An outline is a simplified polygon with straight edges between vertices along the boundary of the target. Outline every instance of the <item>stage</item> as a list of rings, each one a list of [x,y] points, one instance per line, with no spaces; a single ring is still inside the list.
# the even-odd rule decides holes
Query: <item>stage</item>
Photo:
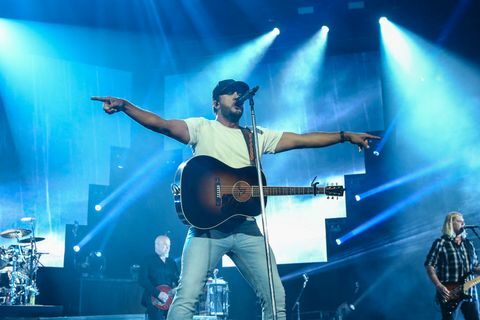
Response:
[[[297,309],[303,320],[373,319],[410,320],[441,318],[435,299],[436,288],[424,265],[433,242],[442,237],[447,213],[462,212],[466,227],[462,234],[479,252],[480,198],[480,149],[478,127],[480,120],[480,40],[480,0],[353,0],[80,0],[0,0],[0,319],[140,319],[156,297],[149,285],[177,288],[175,267],[184,271],[180,293],[200,292],[188,277],[211,278],[215,273],[223,282],[204,287],[199,297],[218,296],[226,303],[210,304],[202,297],[193,308],[197,315],[228,314],[228,320],[259,320],[266,300],[266,273],[258,246],[241,246],[243,235],[253,240],[266,233],[276,263],[274,275],[288,319],[297,319]],[[156,253],[169,267],[168,278],[150,284],[148,257]],[[189,251],[190,235],[216,239],[217,233],[229,246]],[[256,170],[251,174],[253,160],[260,160],[266,184],[261,189]],[[157,237],[168,236],[168,253],[157,254]],[[191,167],[198,155],[214,158]],[[184,251],[199,254],[193,259],[183,256]],[[241,130],[258,124],[258,130]],[[252,156],[254,148],[265,154]],[[191,268],[181,263],[199,262]]]

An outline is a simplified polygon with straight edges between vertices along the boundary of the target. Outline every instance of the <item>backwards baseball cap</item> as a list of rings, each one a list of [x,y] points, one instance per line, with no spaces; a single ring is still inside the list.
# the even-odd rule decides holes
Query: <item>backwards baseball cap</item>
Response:
[[[231,94],[235,92],[237,92],[240,94],[246,93],[249,89],[249,87],[246,83],[241,81],[237,81],[233,79],[228,79],[220,81],[218,83],[213,90],[212,95],[213,100],[218,100],[219,95],[227,94]]]

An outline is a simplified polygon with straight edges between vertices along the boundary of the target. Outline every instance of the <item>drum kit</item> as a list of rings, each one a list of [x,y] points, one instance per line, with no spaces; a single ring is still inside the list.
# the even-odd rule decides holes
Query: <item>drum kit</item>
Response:
[[[31,222],[31,229],[10,229],[0,232],[0,237],[15,241],[15,243],[8,246],[0,246],[0,305],[26,305],[35,304],[35,297],[39,294],[36,283],[37,272],[38,268],[42,264],[38,261],[43,253],[37,251],[36,243],[46,239],[42,237],[36,237],[34,234],[34,218],[22,218],[22,221]]]

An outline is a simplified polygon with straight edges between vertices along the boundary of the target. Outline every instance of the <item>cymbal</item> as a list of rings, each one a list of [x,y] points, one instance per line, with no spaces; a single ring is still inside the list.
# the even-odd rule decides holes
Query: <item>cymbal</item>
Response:
[[[32,239],[30,238],[19,239],[18,242],[19,243],[29,243],[33,240],[33,242],[39,242],[45,240],[45,238],[43,237],[35,237]]]
[[[30,234],[31,232],[31,230],[25,229],[9,229],[0,233],[0,236],[4,238],[19,238],[24,237]]]

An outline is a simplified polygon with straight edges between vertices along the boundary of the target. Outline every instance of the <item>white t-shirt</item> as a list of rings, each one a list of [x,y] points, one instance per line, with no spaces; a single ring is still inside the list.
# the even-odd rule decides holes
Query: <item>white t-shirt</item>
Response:
[[[234,128],[230,128],[215,120],[209,120],[200,117],[185,119],[189,132],[190,138],[189,145],[191,145],[194,155],[207,155],[213,157],[234,168],[239,168],[249,166],[250,162],[248,148],[241,130]],[[283,132],[275,131],[257,127],[260,150],[261,153],[274,153],[277,145],[282,136]]]

